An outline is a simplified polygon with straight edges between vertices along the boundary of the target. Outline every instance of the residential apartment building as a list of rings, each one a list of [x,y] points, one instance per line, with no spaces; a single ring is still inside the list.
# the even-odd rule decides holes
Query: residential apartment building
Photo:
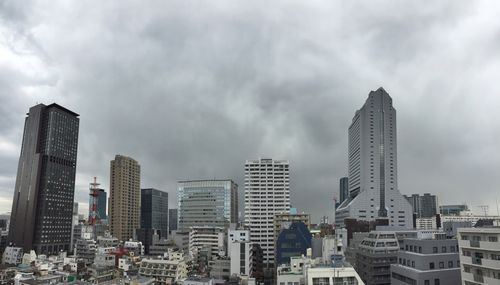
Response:
[[[178,230],[183,231],[189,231],[190,227],[199,226],[228,227],[230,223],[237,223],[238,215],[238,185],[231,180],[191,180],[187,181],[178,181]]]
[[[263,251],[264,264],[269,268],[274,267],[274,218],[276,214],[289,213],[290,209],[290,194],[289,163],[287,160],[260,159],[256,160],[247,160],[245,164],[245,225],[251,229],[250,238],[251,243],[255,243],[259,245]]]
[[[228,232],[228,255],[230,258],[230,275],[242,276],[248,276],[250,271],[250,250],[251,246],[250,241],[250,231],[247,229],[230,229]]]
[[[371,221],[379,219],[387,219],[389,225],[409,228],[413,227],[412,218],[412,207],[399,191],[397,177],[397,140],[396,111],[392,104],[392,99],[382,87],[375,91],[371,91],[364,105],[356,113],[349,128],[348,151],[348,173],[349,197],[336,209],[336,225],[343,225],[346,218]]]
[[[217,227],[205,226],[203,227],[191,227],[189,234],[189,252],[192,257],[198,260],[202,259],[206,261],[215,259],[218,256],[226,256],[226,232],[224,227]]]
[[[458,240],[460,252],[460,261],[462,269],[462,285],[469,285],[485,284],[492,285],[500,285],[500,226],[488,228],[464,228],[458,229]]]
[[[7,243],[11,243],[27,252],[34,250],[39,254],[56,254],[60,251],[70,251],[72,224],[77,155],[79,124],[79,115],[55,103],[48,106],[41,104],[31,107],[25,119],[24,130],[14,192]]]
[[[140,166],[138,162],[132,158],[121,155],[116,155],[114,160],[110,162],[110,188],[109,211],[109,227],[112,235],[122,241],[126,241],[134,237],[135,229],[139,228],[140,224],[140,207],[141,203],[140,174]]]

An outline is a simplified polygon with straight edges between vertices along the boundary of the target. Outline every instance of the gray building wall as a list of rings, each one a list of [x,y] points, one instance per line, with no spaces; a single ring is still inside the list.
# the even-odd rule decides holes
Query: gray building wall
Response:
[[[452,285],[461,284],[460,266],[458,248],[458,243],[456,239],[414,239],[412,238],[403,240],[404,247],[398,254],[398,263],[391,265],[391,284],[396,285],[424,285],[429,284]]]
[[[46,105],[40,104],[30,108],[28,115],[25,120],[24,131],[15,187],[11,215],[11,219],[8,240],[28,252],[33,249],[39,254],[53,254],[63,250],[68,252],[71,242],[72,220],[79,126],[79,115],[57,104]]]
[[[176,231],[178,227],[178,209],[169,209],[168,213],[169,227],[169,233],[173,232],[171,231]]]
[[[413,212],[417,214],[417,218],[430,218],[435,216],[438,212],[437,200],[436,196],[429,193],[422,194],[424,195],[415,194],[408,196],[405,195],[405,197],[412,206]]]

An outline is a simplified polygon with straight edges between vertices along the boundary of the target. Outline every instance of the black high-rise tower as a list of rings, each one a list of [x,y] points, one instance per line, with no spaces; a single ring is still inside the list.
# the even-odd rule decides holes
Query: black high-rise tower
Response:
[[[33,249],[38,254],[53,254],[69,250],[71,236],[77,154],[79,123],[79,115],[65,108],[54,103],[47,106],[42,104],[31,107],[25,121],[25,125],[14,193],[8,242],[23,248],[25,252]]]

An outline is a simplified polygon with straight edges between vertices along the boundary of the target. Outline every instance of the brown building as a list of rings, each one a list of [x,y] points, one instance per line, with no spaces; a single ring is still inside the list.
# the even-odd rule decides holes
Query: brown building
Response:
[[[110,187],[109,210],[109,222],[111,234],[122,241],[126,241],[133,238],[135,229],[140,228],[140,210],[141,200],[140,177],[140,166],[137,161],[129,157],[120,155],[116,155],[114,160],[111,161],[110,170]]]

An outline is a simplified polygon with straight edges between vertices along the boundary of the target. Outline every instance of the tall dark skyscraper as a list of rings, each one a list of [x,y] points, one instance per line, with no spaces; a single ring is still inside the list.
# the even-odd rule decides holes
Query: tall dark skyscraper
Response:
[[[168,193],[152,188],[146,189],[141,189],[141,228],[146,229],[154,229],[161,230],[161,237],[166,238],[168,234]]]
[[[349,195],[348,186],[348,177],[342,177],[339,182],[339,199],[338,203],[341,203],[347,199]]]
[[[26,253],[33,249],[38,254],[55,254],[62,250],[69,250],[71,238],[77,152],[79,124],[78,114],[54,103],[47,106],[42,104],[31,107],[26,117],[21,150],[14,193],[8,241],[23,248]]]
[[[178,209],[169,209],[169,232],[176,231],[178,228]]]
[[[417,214],[417,218],[427,218],[434,217],[438,212],[437,201],[437,197],[428,193],[423,194],[425,195],[414,194],[410,196],[404,196],[409,202],[412,206],[413,212]]]

